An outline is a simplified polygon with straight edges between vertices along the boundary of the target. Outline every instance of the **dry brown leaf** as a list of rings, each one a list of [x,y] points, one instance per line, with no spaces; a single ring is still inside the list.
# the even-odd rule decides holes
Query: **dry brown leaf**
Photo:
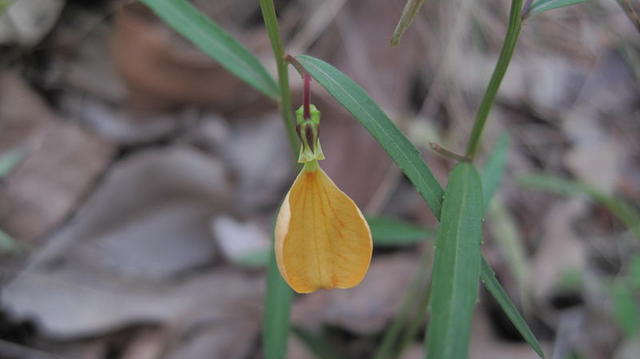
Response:
[[[114,146],[77,126],[63,121],[56,117],[42,100],[13,72],[1,72],[0,77],[0,124],[2,128],[0,135],[0,149],[4,151],[17,148],[23,150],[26,155],[23,161],[10,175],[0,190],[0,227],[21,240],[32,241],[46,235],[64,220],[72,211],[99,175],[109,163],[114,152]]]

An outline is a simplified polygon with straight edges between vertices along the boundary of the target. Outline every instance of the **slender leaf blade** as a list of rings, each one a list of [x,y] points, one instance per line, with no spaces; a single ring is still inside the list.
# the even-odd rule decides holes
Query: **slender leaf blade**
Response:
[[[271,257],[267,272],[267,292],[265,302],[262,337],[263,336],[264,355],[266,359],[281,359],[286,357],[288,339],[290,328],[290,322],[289,318],[293,297],[293,292],[281,276],[279,272],[273,251]]]
[[[394,246],[414,244],[435,236],[435,231],[420,227],[404,221],[394,219],[379,217],[367,217],[366,219],[369,225],[375,246]]]
[[[391,45],[394,46],[398,45],[402,37],[409,27],[413,22],[416,16],[424,3],[425,0],[407,0],[401,14],[401,18],[395,28],[392,36]]]
[[[564,195],[572,196],[585,195],[590,196],[588,189],[581,184],[552,176],[539,174],[533,174],[520,177],[517,180],[519,184],[527,188],[538,189]]]
[[[509,145],[509,139],[508,135],[504,134],[500,136],[500,137],[492,150],[491,154],[482,172],[483,195],[484,201],[484,210],[486,212],[493,197],[502,179],[507,160],[507,152]]]
[[[546,11],[568,6],[577,4],[582,3],[589,0],[538,0],[533,2],[530,8],[529,13],[532,15],[541,13]]]
[[[544,354],[538,341],[517,309],[495,276],[495,273],[485,259],[483,257],[481,272],[481,279],[485,287],[493,296],[519,332],[532,349],[542,358],[544,358]]]
[[[518,178],[518,182],[525,187],[539,189],[570,196],[583,195],[606,208],[624,224],[636,237],[640,239],[640,211],[623,200],[609,195],[593,187],[580,182],[570,181],[555,177],[546,175],[529,175]]]
[[[267,96],[275,100],[279,98],[278,86],[274,80],[257,58],[245,47],[224,30],[185,0],[140,0],[149,7],[175,30],[193,43],[208,55],[220,63],[223,67]]]
[[[361,123],[384,149],[409,179],[437,217],[440,213],[443,189],[427,166],[416,148],[359,85],[331,65],[319,59],[306,55],[301,55],[296,58],[315,80],[319,83]]]
[[[426,357],[430,359],[467,359],[472,317],[478,294],[478,284],[480,273],[483,202],[482,185],[479,175],[470,163],[459,163],[450,174],[442,210],[441,223],[438,231],[432,281],[431,316],[426,339]]]

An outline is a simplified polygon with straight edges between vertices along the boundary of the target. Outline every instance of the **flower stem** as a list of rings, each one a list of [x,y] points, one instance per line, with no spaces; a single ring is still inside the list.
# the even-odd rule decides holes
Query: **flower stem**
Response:
[[[497,63],[476,115],[475,120],[466,149],[466,157],[472,161],[478,149],[481,137],[489,114],[496,97],[497,93],[508,67],[515,49],[522,26],[522,19],[521,12],[523,0],[513,0],[511,6],[508,27],[507,31]]]
[[[297,71],[300,75],[300,76],[304,78],[304,76],[307,72],[299,61],[294,57],[286,53],[285,57],[285,61],[292,65]]]
[[[310,107],[310,88],[311,76],[307,73],[305,73],[303,77],[304,78],[303,97],[303,118],[305,119],[309,119],[311,118]]]
[[[294,156],[297,154],[299,143],[295,131],[295,127],[292,109],[292,103],[288,75],[288,65],[285,59],[285,55],[281,38],[273,0],[259,0],[260,7],[274,55],[276,61],[280,94],[280,107],[289,142]]]

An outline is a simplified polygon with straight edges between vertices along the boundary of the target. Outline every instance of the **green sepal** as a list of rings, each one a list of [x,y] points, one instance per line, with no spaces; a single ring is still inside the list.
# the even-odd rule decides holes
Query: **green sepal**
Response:
[[[298,161],[300,163],[305,163],[318,160],[323,160],[325,157],[322,150],[319,139],[319,135],[320,113],[314,105],[310,105],[310,118],[304,119],[304,110],[302,106],[296,111],[296,131],[301,142],[301,146]]]

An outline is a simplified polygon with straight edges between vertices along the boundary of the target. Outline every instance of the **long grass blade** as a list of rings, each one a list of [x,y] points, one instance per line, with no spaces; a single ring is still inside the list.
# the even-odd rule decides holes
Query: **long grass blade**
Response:
[[[582,195],[603,206],[609,210],[616,217],[640,240],[640,211],[623,200],[609,195],[591,186],[579,182],[566,180],[548,175],[529,175],[518,178],[518,183],[526,187],[543,190],[555,193],[572,196]]]
[[[256,57],[245,47],[224,30],[185,0],[140,0],[149,7],[175,30],[193,43],[208,55],[220,63],[223,67],[267,96],[275,100],[279,98],[278,86],[275,81]]]
[[[443,190],[441,186],[435,178],[416,148],[402,133],[380,108],[368,95],[362,87],[331,65],[319,59],[304,54],[296,58],[307,72],[355,117],[370,133],[411,181],[419,193],[425,200],[435,215],[439,217],[441,207]]]
[[[589,0],[538,0],[533,2],[528,12],[532,15],[541,13],[546,11],[568,6],[577,4],[582,3]]]
[[[479,175],[472,164],[462,162],[458,164],[450,174],[442,210],[441,223],[438,231],[432,281],[431,316],[426,339],[426,357],[430,359],[467,359],[472,317],[478,294],[478,284],[480,273],[483,202],[482,185]]]
[[[394,46],[398,45],[402,37],[409,27],[413,22],[416,16],[424,3],[425,0],[407,0],[401,14],[401,18],[395,28],[392,36],[391,45]]]

